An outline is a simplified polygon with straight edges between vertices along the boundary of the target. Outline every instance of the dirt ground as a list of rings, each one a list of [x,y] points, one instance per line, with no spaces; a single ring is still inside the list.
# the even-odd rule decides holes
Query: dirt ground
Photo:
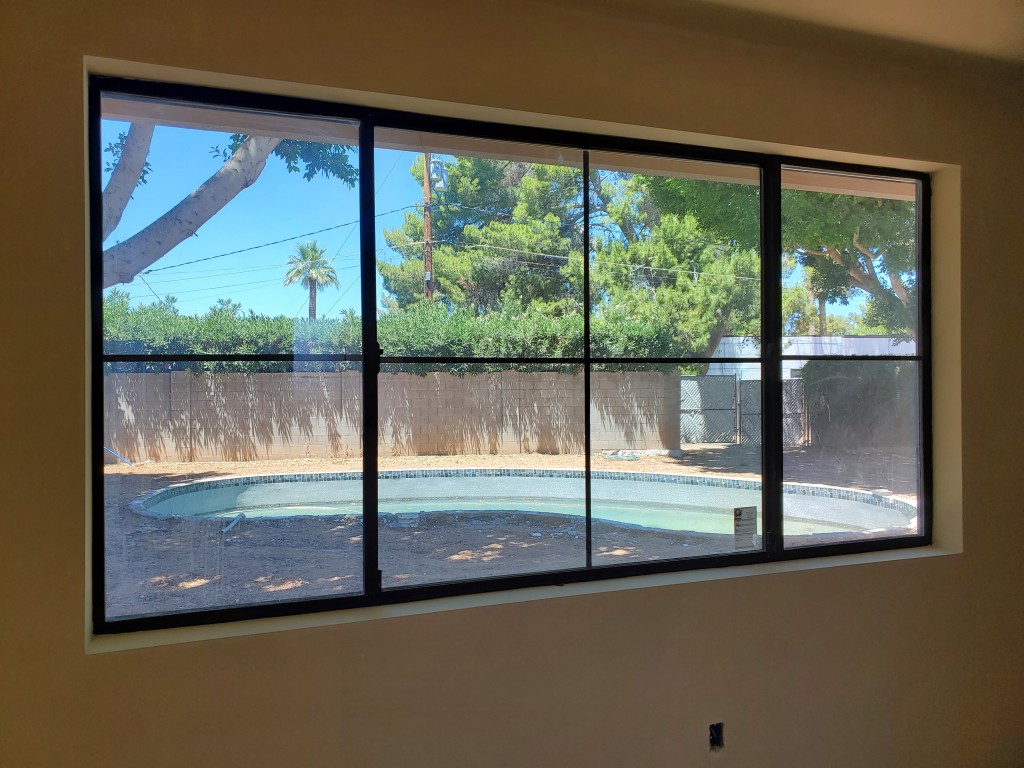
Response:
[[[245,518],[225,532],[228,520],[157,518],[138,514],[129,506],[132,500],[149,491],[182,482],[244,475],[360,471],[361,459],[306,458],[241,462],[107,464],[104,477],[107,617],[114,618],[359,593],[362,589],[362,522],[358,516],[327,516],[275,519]],[[582,525],[564,519],[510,512],[501,514],[462,514],[457,518],[425,514],[413,525],[389,518],[381,518],[379,558],[385,588],[581,567],[585,565],[585,533]],[[645,530],[596,522],[593,527],[593,564],[601,565],[732,552],[732,537]],[[914,476],[891,458],[846,457],[803,449],[786,454],[786,481],[840,485],[865,489],[887,488],[901,498],[914,499]],[[761,456],[756,449],[732,445],[697,447],[678,457],[646,455],[629,460],[600,455],[591,461],[594,470],[721,475],[757,479]],[[501,468],[583,468],[581,456],[518,454],[504,455],[381,457],[380,469],[497,467]]]

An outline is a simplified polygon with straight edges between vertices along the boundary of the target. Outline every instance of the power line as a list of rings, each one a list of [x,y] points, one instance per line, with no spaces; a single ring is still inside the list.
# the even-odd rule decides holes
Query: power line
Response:
[[[199,288],[177,291],[172,295],[176,296],[186,294],[212,291],[216,292],[224,289],[240,287],[273,283],[280,282],[274,278],[269,280],[263,280],[217,286],[210,286]]]
[[[248,252],[269,246],[283,244],[291,241],[358,224],[361,220],[357,219],[310,232],[235,250],[162,267],[145,270],[139,274],[150,274],[161,271],[178,268],[242,253]],[[414,204],[375,214],[375,218],[418,207]]]
[[[650,265],[618,262],[614,262],[595,258],[594,263],[603,265],[614,266],[635,267],[657,271],[688,274],[713,277],[721,277],[744,280],[760,281],[760,277],[755,277],[698,271],[690,269],[657,267]],[[567,261],[582,261],[583,257],[579,255],[562,256],[487,244],[472,244],[464,247],[475,249],[484,248],[556,259],[563,259]],[[547,263],[530,262],[518,259],[516,263],[527,264],[537,264],[538,266],[553,267],[558,266]]]
[[[374,194],[374,200],[377,200],[377,196],[380,195],[380,190],[384,188],[384,185],[391,176],[391,174],[398,165],[398,161],[401,157],[399,154],[394,160],[389,171],[382,181],[378,184]],[[353,229],[349,229],[344,239],[341,244],[335,252],[334,257],[331,261],[332,267],[341,253],[341,250],[352,236]],[[348,293],[355,284],[359,282],[358,277],[338,298],[324,314],[326,315],[331,313],[331,310],[338,306],[338,301],[341,301],[341,297]],[[302,303],[295,315],[297,320],[298,317],[309,302],[309,298],[303,298]],[[388,214],[377,214],[383,216]],[[395,213],[394,210],[389,213]],[[373,218],[377,218],[376,214]],[[379,248],[377,253],[380,253]]]
[[[324,313],[324,317],[327,317],[341,301],[348,292],[359,282],[358,276],[339,296],[329,309]]]
[[[140,278],[153,295],[157,298],[158,302],[163,303],[164,299],[161,298],[145,280],[140,274],[139,276]]]
[[[512,259],[516,264],[537,267],[555,272],[559,271],[564,264],[571,261],[581,261],[583,257],[579,255],[559,255],[482,243],[461,246],[473,250],[486,249],[500,251],[506,253],[528,255],[561,261],[563,264],[559,264],[521,259]],[[596,258],[593,263],[608,266],[617,266],[643,269],[657,272],[726,278],[738,280],[760,281],[759,277],[708,272],[684,268],[670,268],[624,262],[614,262]],[[266,285],[276,283],[276,279],[210,286],[174,292],[175,296],[194,293],[214,293],[227,289],[239,288],[256,285]],[[221,276],[276,269],[286,265],[276,265],[269,267],[262,267],[223,273]],[[140,273],[139,278],[156,299],[161,302],[167,300],[158,294],[149,282]],[[325,314],[329,314],[340,301],[359,280],[358,276],[352,285],[346,288]],[[494,262],[506,257],[484,253],[478,255]],[[422,245],[423,241],[411,241],[398,247],[402,248]],[[195,278],[179,278],[156,282],[160,284],[190,280]],[[357,264],[338,268],[338,272],[359,268]],[[335,258],[332,262],[340,258],[357,257],[358,253],[353,252]],[[377,254],[393,249],[389,246],[376,249]],[[302,312],[308,302],[307,295],[296,316]],[[199,300],[198,296],[185,301]],[[391,264],[400,263],[387,261]]]
[[[169,283],[188,282],[194,282],[197,280],[206,280],[256,272],[282,269],[288,264],[275,264],[267,266],[225,271],[217,270],[213,270],[214,274],[208,274],[197,277],[194,273],[186,277],[171,278],[149,281],[154,285],[165,285]]]
[[[139,273],[147,275],[157,272],[173,269],[252,251],[267,247],[286,243],[299,239],[347,227],[354,226],[359,223],[359,219],[349,221],[317,230],[222,253],[187,261],[172,265],[147,269]],[[466,210],[475,210],[498,216],[506,217],[511,216],[510,212],[452,203],[438,203],[438,207],[456,208]],[[421,202],[374,214],[374,219],[411,209],[422,207]]]
[[[209,301],[212,296],[191,296],[183,298],[179,301],[177,295],[173,295],[176,300],[175,306],[180,306],[193,303]],[[275,281],[262,281],[259,283],[254,283],[254,287],[245,287],[232,291],[231,299],[240,294],[256,291],[260,291],[265,290],[264,285],[268,282],[277,282]],[[128,299],[132,301],[135,297],[129,295]]]
[[[290,265],[287,263],[279,263],[270,265],[255,267],[249,267],[231,270],[213,270],[190,272],[187,277],[167,278],[156,280],[151,279],[150,283],[154,285],[165,285],[169,283],[188,282],[193,282],[197,280],[206,280],[256,272],[282,269]],[[332,259],[332,263],[340,259],[358,258],[360,254],[356,252],[351,252],[344,254],[340,254]],[[348,269],[355,268],[359,265],[338,267],[338,269]],[[197,273],[209,272],[213,274],[197,274]]]
[[[175,295],[208,291],[213,292],[240,286],[275,283],[277,280],[264,280],[248,283],[224,284],[205,286],[201,288],[187,289],[180,291],[168,292],[168,295]],[[159,285],[163,286],[169,283],[188,282],[194,282],[198,279],[193,275],[186,277],[146,281],[142,274],[135,275],[150,291],[158,301],[164,301],[166,297],[161,297],[151,285]],[[221,271],[214,275],[207,275],[199,279],[207,280],[218,277],[223,277],[284,268],[288,264],[277,264],[269,266],[255,267],[236,270]],[[335,256],[332,262],[342,259],[356,258],[360,255],[357,251]],[[337,271],[345,271],[359,268],[358,264],[336,267]],[[391,249],[387,245],[375,250],[378,254]],[[138,297],[129,295],[130,300]],[[131,288],[130,284],[125,288]]]

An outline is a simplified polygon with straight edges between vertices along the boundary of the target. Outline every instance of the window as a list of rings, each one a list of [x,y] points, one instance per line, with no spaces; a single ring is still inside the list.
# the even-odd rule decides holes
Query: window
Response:
[[[472,592],[919,545],[929,543],[927,177],[896,170],[826,165],[790,158],[501,125],[243,93],[95,77],[90,82],[94,348],[94,626],[107,633],[409,601]]]

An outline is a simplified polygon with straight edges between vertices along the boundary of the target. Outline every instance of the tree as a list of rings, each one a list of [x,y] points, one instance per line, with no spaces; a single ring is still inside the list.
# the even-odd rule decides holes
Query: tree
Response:
[[[914,201],[783,188],[782,193],[782,251],[796,262],[790,267],[803,269],[803,284],[817,302],[836,302],[845,305],[858,294],[866,298],[862,324],[900,338],[917,338],[916,207]],[[754,185],[658,177],[647,180],[647,190],[661,210],[694,214],[709,233],[718,238],[729,238],[749,247],[757,247],[760,238],[759,189]]]
[[[306,181],[320,174],[353,186],[359,174],[349,161],[350,146],[236,134],[231,136],[227,149],[213,148],[213,154],[223,159],[223,164],[213,175],[176,205],[133,236],[104,250],[102,287],[106,288],[121,283],[127,283],[197,231],[241,192],[259,179],[269,157],[276,156],[284,161],[289,172],[301,172]],[[154,131],[154,124],[137,122],[105,149],[112,156],[111,175],[103,192],[103,235],[104,241],[115,231],[135,189],[146,182],[147,175],[155,171],[148,162]]]
[[[610,356],[632,356],[640,352],[652,356],[711,356],[724,334],[757,336],[759,315],[759,258],[756,250],[712,237],[694,214],[678,214],[662,209],[648,192],[649,176],[596,170],[590,178],[593,218],[590,231],[597,231],[592,276],[595,331],[598,353]],[[645,326],[653,336],[643,346],[634,337]],[[602,337],[621,339],[620,343],[602,342]]]
[[[711,240],[693,215],[663,214],[647,192],[643,175],[593,169],[585,185],[580,170],[572,167],[459,157],[449,167],[449,189],[432,204],[434,302],[446,306],[448,315],[430,313],[431,322],[467,323],[465,312],[511,324],[540,324],[543,317],[567,319],[566,339],[582,339],[583,312],[591,313],[591,350],[594,355],[644,357],[709,356],[724,333],[756,334],[759,308],[758,257],[754,249]],[[399,255],[398,262],[379,261],[389,314],[414,311],[423,301],[422,212],[408,213],[401,229],[385,231],[385,240]],[[588,301],[583,297],[583,234],[584,194],[590,195],[591,293]],[[548,349],[542,333],[537,335],[538,349]],[[421,163],[412,167],[414,177],[421,178]]]
[[[582,208],[581,181],[576,169],[460,156],[449,167],[448,191],[437,196],[431,207],[431,222],[434,298],[450,309],[466,308],[479,313],[492,312],[514,300],[523,308],[535,300],[555,302],[567,298],[569,287],[561,270],[572,260],[582,259],[581,238],[567,212]],[[423,212],[407,212],[402,228],[384,231],[385,242],[400,256],[399,262],[377,261],[390,309],[403,309],[424,299],[423,280]],[[421,182],[422,163],[414,163],[410,173]]]
[[[298,282],[309,290],[309,320],[316,320],[316,293],[328,286],[339,287],[337,272],[325,256],[326,249],[319,247],[315,240],[296,246],[296,252],[289,257],[289,268],[284,281],[285,286]]]
[[[795,190],[783,190],[783,249],[795,256],[807,272],[807,284],[815,295],[846,305],[853,294],[860,293],[868,297],[863,319],[868,325],[883,326],[893,336],[917,339],[916,205],[909,201]]]

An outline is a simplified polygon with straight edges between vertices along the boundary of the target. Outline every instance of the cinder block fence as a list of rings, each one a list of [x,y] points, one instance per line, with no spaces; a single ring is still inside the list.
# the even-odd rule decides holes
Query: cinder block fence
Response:
[[[234,461],[305,457],[342,457],[360,454],[362,411],[359,373],[166,373],[120,373],[107,375],[104,397],[104,445],[132,461]],[[552,372],[507,372],[458,375],[445,373],[380,375],[379,393],[379,450],[382,455],[508,454],[517,453],[582,454],[585,401],[582,376]],[[679,448],[679,374],[655,372],[617,372],[592,374],[590,408],[593,450],[662,450]]]

